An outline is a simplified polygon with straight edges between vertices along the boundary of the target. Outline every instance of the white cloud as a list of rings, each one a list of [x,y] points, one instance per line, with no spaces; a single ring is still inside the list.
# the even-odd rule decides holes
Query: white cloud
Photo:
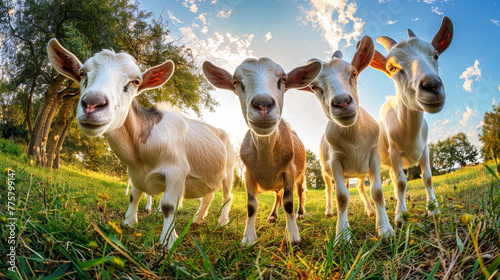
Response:
[[[173,12],[169,10],[170,11],[167,11],[168,16],[170,20],[173,24],[182,23],[183,23],[183,22],[173,15]]]
[[[440,11],[438,7],[436,6],[435,6],[431,8],[431,11],[437,14],[438,15],[443,15],[444,13]]]
[[[198,9],[197,5],[196,4],[192,4],[190,7],[190,11],[194,13],[197,13]]]
[[[216,16],[217,17],[228,19],[229,19],[230,16],[232,12],[232,10],[230,10],[226,12],[222,10],[218,12]]]
[[[492,105],[495,105],[496,101],[494,97],[493,97],[492,101]]]
[[[254,34],[242,35],[244,36],[232,35],[231,33],[221,34],[217,32],[214,33],[214,37],[210,37],[204,40],[197,37],[190,27],[181,27],[179,29],[183,35],[183,39],[186,46],[190,47],[196,55],[199,62],[206,60],[212,61],[224,66],[225,69],[232,71],[246,58],[253,57],[253,53],[250,47],[254,37]]]
[[[272,33],[269,31],[265,36],[265,43],[267,43],[272,37]]]
[[[364,22],[360,17],[356,17],[357,6],[355,2],[347,4],[347,0],[339,0],[335,1],[327,0],[310,0],[311,8],[309,11],[304,11],[305,16],[307,21],[311,22],[313,27],[321,29],[324,38],[328,43],[331,50],[335,50],[339,49],[339,43],[342,39],[346,41],[346,46],[352,45],[362,34]]]
[[[196,23],[194,21],[192,24],[192,27],[197,28],[200,26]]]
[[[386,23],[386,25],[392,25],[398,22],[397,20],[393,21],[392,20],[388,20]]]
[[[207,24],[207,20],[206,17],[207,13],[202,13],[200,14],[195,18],[199,20],[205,25]]]
[[[484,121],[480,121],[480,123],[476,126],[476,130],[477,129],[483,126],[484,125]]]
[[[416,17],[418,18],[411,18],[411,21],[417,22],[415,21],[420,21],[420,18]]]
[[[481,77],[481,73],[482,71],[479,67],[479,62],[480,61],[476,60],[473,66],[469,66],[462,74],[459,78],[461,79],[465,79],[465,80],[463,84],[463,89],[468,92],[472,92],[472,85],[474,80],[478,82]],[[473,76],[476,76],[476,79],[472,79]]]
[[[217,0],[212,0],[211,3],[212,4],[216,4],[217,2]]]
[[[204,26],[201,31],[203,34],[207,34],[208,32],[208,27],[206,26]]]
[[[433,4],[436,0],[423,0],[423,2],[429,4]]]
[[[378,3],[386,3],[390,1],[391,0],[378,0]]]
[[[475,112],[476,114],[477,112],[475,109],[474,111],[468,107],[466,107],[466,111],[463,113],[462,118],[460,121],[460,123],[462,126],[466,126],[467,123],[472,116],[475,116]]]
[[[500,26],[500,20],[490,19],[491,22],[497,26]]]
[[[500,92],[500,84],[498,88],[499,90]]]

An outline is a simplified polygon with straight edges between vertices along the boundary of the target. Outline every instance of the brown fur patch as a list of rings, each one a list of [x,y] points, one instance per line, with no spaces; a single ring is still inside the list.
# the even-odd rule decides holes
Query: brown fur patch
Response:
[[[374,191],[373,195],[375,203],[376,203],[381,206],[385,205],[384,204],[384,199],[382,190],[377,189],[377,190]]]
[[[172,213],[173,215],[174,209],[174,207],[172,205],[168,204],[164,205],[161,206],[162,210],[162,213],[164,218],[168,218]]]
[[[338,193],[337,195],[336,193],[338,206],[340,212],[345,212],[347,207],[347,197],[343,194]]]
[[[134,112],[136,117],[135,122],[136,127],[141,131],[137,135],[138,139],[135,140],[140,140],[141,143],[145,143],[148,139],[154,126],[160,122],[163,118],[163,114],[159,111],[154,106],[150,108],[144,108],[134,99],[132,103],[132,109]]]

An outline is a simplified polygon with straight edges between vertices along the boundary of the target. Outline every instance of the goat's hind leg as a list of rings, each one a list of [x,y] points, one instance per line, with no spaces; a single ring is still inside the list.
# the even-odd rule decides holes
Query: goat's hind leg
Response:
[[[223,226],[229,222],[229,213],[231,206],[233,198],[233,196],[231,192],[232,188],[233,178],[233,173],[231,168],[231,170],[223,181],[223,205],[224,203],[218,222],[218,226]]]
[[[130,203],[127,211],[125,216],[124,225],[131,227],[135,225],[138,221],[137,216],[138,206],[144,192],[140,190],[133,186],[132,186],[130,198]]]
[[[276,190],[275,193],[275,202],[272,210],[267,220],[268,222],[273,223],[277,221],[279,208],[281,206],[282,202],[283,191],[282,189],[280,190]]]
[[[195,215],[193,223],[194,225],[198,225],[202,223],[208,212],[208,209],[215,195],[212,193],[210,193],[202,198],[200,206],[196,214]]]
[[[427,201],[426,209],[428,210],[428,215],[433,216],[440,213],[440,211],[438,207],[438,203],[435,196],[432,183],[432,175],[430,167],[429,158],[429,152],[428,147],[426,147],[422,156],[419,162],[420,168],[421,166],[422,177],[425,187],[426,191]],[[435,207],[428,208],[432,202]]]
[[[304,176],[301,182],[300,180],[297,184],[297,192],[299,200],[299,207],[297,213],[296,220],[300,220],[304,219],[305,215],[306,194],[307,186],[306,181]]]
[[[360,197],[364,205],[366,213],[367,213],[368,217],[371,217],[375,215],[376,214],[370,202],[366,193],[365,186],[364,184],[365,178],[358,178],[357,187]],[[373,181],[371,179],[371,181],[373,185]]]

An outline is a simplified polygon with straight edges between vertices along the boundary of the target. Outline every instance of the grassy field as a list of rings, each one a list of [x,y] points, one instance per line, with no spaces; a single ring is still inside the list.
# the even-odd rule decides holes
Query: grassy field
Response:
[[[336,213],[332,219],[325,218],[325,196],[322,190],[307,191],[306,219],[297,222],[302,240],[298,247],[290,248],[285,241],[285,216],[282,208],[277,223],[271,224],[266,221],[274,199],[271,193],[259,194],[259,210],[257,216],[258,244],[244,249],[240,246],[246,218],[246,196],[244,190],[235,190],[229,224],[221,229],[215,226],[222,206],[221,191],[217,193],[203,225],[189,227],[191,220],[199,205],[199,201],[187,200],[177,215],[177,233],[183,237],[175,251],[167,252],[158,242],[163,223],[161,213],[155,211],[149,215],[144,211],[145,199],[140,204],[139,225],[132,229],[121,226],[130,198],[124,195],[126,185],[124,181],[102,174],[63,167],[58,172],[31,166],[24,156],[2,153],[0,157],[1,179],[1,245],[0,277],[27,279],[175,279],[447,279],[500,279],[496,270],[499,265],[499,211],[500,201],[499,182],[481,165],[434,178],[435,191],[442,213],[435,218],[425,216],[425,194],[421,180],[409,182],[407,197],[408,212],[405,216],[407,222],[397,230],[394,238],[380,241],[376,238],[375,219],[366,217],[358,192],[352,188],[348,213],[354,239],[349,244],[334,244]],[[395,204],[392,185],[384,187],[388,215],[393,223]],[[17,249],[12,254],[9,243],[12,230],[17,236]],[[15,272],[9,271],[11,255],[15,255]],[[470,221],[461,222],[461,216],[467,212]],[[9,171],[11,180],[13,188],[8,193]],[[7,208],[9,198],[14,206],[11,210]],[[155,197],[154,201],[156,208],[160,198]],[[118,232],[111,224],[119,225]]]

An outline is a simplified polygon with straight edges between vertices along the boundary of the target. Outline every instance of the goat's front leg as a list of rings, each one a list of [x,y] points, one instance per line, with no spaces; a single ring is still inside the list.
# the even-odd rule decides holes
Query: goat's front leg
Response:
[[[378,153],[375,148],[372,153],[370,165],[370,171],[369,175],[371,183],[370,192],[371,192],[371,196],[375,203],[376,209],[376,225],[379,237],[382,238],[388,238],[394,236],[394,231],[389,221],[386,211],[385,206],[385,202],[381,180],[380,175],[380,161]]]
[[[147,201],[145,209],[148,214],[151,213],[152,207],[152,197],[151,195],[147,195]]]
[[[364,182],[365,184],[365,178],[358,178],[357,187],[360,197],[364,205],[366,213],[367,213],[368,217],[372,217],[372,216],[376,215],[376,213],[371,204],[366,193],[365,187]]]
[[[130,203],[127,211],[125,215],[124,225],[131,227],[135,225],[138,221],[137,216],[138,206],[144,192],[138,189],[134,186],[132,186],[130,198]]]
[[[336,241],[343,239],[350,241],[351,233],[349,226],[347,215],[347,211],[349,200],[349,192],[348,188],[345,183],[345,179],[341,162],[334,159],[332,162],[331,170],[332,170],[335,182],[335,189],[337,208],[338,216],[336,228]]]
[[[253,175],[249,171],[245,171],[245,178],[247,194],[247,218],[244,236],[242,240],[242,246],[248,245],[252,245],[256,242],[257,238],[255,227],[255,222],[258,209],[258,202],[257,198],[258,194],[258,185]]]
[[[435,215],[435,213],[440,213],[440,211],[438,207],[438,203],[435,196],[432,183],[432,175],[430,167],[429,158],[429,150],[427,145],[424,150],[423,154],[419,162],[420,168],[421,166],[422,178],[425,186],[427,199],[427,205],[426,207],[428,211],[428,215],[431,216]],[[435,205],[435,210],[436,212],[429,210],[429,203],[431,203],[432,201]]]
[[[283,176],[284,176],[283,206],[285,210],[286,220],[286,227],[288,231],[287,237],[287,241],[293,246],[300,244],[300,238],[298,228],[296,222],[294,213],[293,198],[294,176],[292,174],[285,172]]]
[[[215,195],[212,193],[211,193],[203,197],[199,208],[195,216],[193,223],[194,225],[198,225],[202,223],[208,212],[208,209]]]
[[[307,186],[306,182],[305,175],[298,181],[297,186],[297,192],[299,200],[299,208],[297,212],[297,217],[295,219],[300,220],[304,219],[305,215],[306,194]]]
[[[407,180],[402,167],[402,162],[400,153],[393,148],[389,148],[389,152],[391,161],[391,178],[394,184],[394,191],[397,203],[396,202],[395,221],[396,225],[399,226],[405,221],[402,216],[403,212],[406,212],[407,210],[405,202],[405,195],[407,183]]]
[[[279,208],[281,206],[282,200],[282,192],[281,190],[277,190],[276,192],[275,190],[275,202],[272,210],[270,215],[269,216],[267,221],[271,223],[273,223],[277,221]]]
[[[166,176],[166,185],[165,192],[160,202],[162,214],[164,219],[164,222],[160,240],[167,249],[170,249],[177,238],[177,235],[175,231],[175,220],[174,220],[177,209],[182,203],[183,195],[185,184],[185,176],[184,169],[180,168],[170,168],[165,172]]]

